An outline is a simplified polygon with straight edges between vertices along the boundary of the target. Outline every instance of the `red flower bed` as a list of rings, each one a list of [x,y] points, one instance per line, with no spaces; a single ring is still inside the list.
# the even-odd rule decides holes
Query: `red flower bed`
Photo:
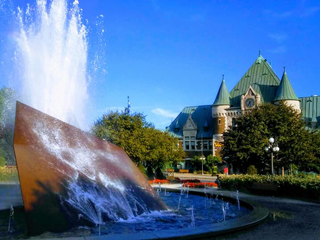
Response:
[[[174,179],[181,183],[200,183],[200,180],[196,179],[189,179],[181,180],[180,178],[176,178]]]
[[[163,179],[164,180],[159,179],[156,179],[149,181],[149,184],[160,184],[158,183],[162,184],[167,183],[171,183],[167,180]]]

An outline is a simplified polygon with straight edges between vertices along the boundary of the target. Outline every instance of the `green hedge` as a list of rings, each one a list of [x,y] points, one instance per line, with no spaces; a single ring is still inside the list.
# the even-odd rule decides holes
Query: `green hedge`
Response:
[[[284,177],[276,175],[275,176],[265,175],[219,175],[220,177],[221,188],[229,190],[246,190],[250,189],[254,183],[264,183],[274,184],[278,186],[277,195],[278,195],[307,198],[316,199],[320,199],[320,180],[319,176],[315,177],[310,176],[300,177],[293,176],[289,175],[285,175]]]

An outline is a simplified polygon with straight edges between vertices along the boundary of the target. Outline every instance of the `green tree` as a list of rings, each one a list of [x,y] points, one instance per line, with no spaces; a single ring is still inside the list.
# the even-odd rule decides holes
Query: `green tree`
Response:
[[[92,129],[93,134],[114,144],[120,146],[137,165],[141,163],[146,167],[153,170],[162,169],[166,163],[180,161],[185,157],[185,153],[178,145],[178,139],[172,136],[167,132],[165,132],[155,129],[154,126],[146,121],[145,116],[139,113],[130,114],[117,112],[109,112],[96,121]]]
[[[224,145],[222,149],[222,153],[229,163],[233,164],[234,169],[244,173],[250,165],[254,165],[260,173],[270,172],[270,153],[266,153],[264,149],[268,144],[268,138],[274,137],[280,149],[279,153],[275,157],[275,168],[287,167],[292,163],[303,168],[311,168],[319,164],[317,155],[319,152],[319,135],[306,129],[305,123],[301,120],[301,114],[297,113],[293,108],[288,106],[281,101],[278,105],[269,104],[265,104],[244,114],[235,120],[234,126],[228,129],[223,135],[224,141]]]
[[[205,163],[206,169],[207,169],[212,173],[214,168],[218,166],[219,163],[221,163],[221,157],[217,156],[214,156],[211,154],[206,157],[206,161]]]
[[[201,164],[200,156],[196,155],[194,155],[191,159],[191,164],[194,171],[201,170],[202,168],[202,162]]]

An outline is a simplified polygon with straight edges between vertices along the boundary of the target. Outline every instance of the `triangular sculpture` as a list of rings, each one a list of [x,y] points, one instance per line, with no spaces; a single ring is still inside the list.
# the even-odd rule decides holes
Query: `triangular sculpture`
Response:
[[[14,147],[26,216],[29,235],[36,235],[46,232],[60,232],[78,226],[94,226],[107,221],[115,221],[132,217],[148,211],[165,209],[166,207],[153,190],[146,179],[124,151],[118,147],[94,136],[21,103],[17,102],[14,142]]]

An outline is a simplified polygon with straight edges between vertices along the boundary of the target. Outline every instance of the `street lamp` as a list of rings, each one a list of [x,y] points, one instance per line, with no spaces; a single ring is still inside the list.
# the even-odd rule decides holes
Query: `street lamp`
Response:
[[[266,148],[265,146],[265,150],[267,153],[270,149],[271,153],[271,174],[274,175],[274,170],[273,161],[274,157],[273,152],[279,152],[280,148],[279,148],[277,143],[276,143],[274,138],[272,136],[269,140],[269,144]]]
[[[203,162],[205,159],[206,158],[202,155],[199,159],[201,160],[202,164],[202,175],[204,175],[203,172]]]

